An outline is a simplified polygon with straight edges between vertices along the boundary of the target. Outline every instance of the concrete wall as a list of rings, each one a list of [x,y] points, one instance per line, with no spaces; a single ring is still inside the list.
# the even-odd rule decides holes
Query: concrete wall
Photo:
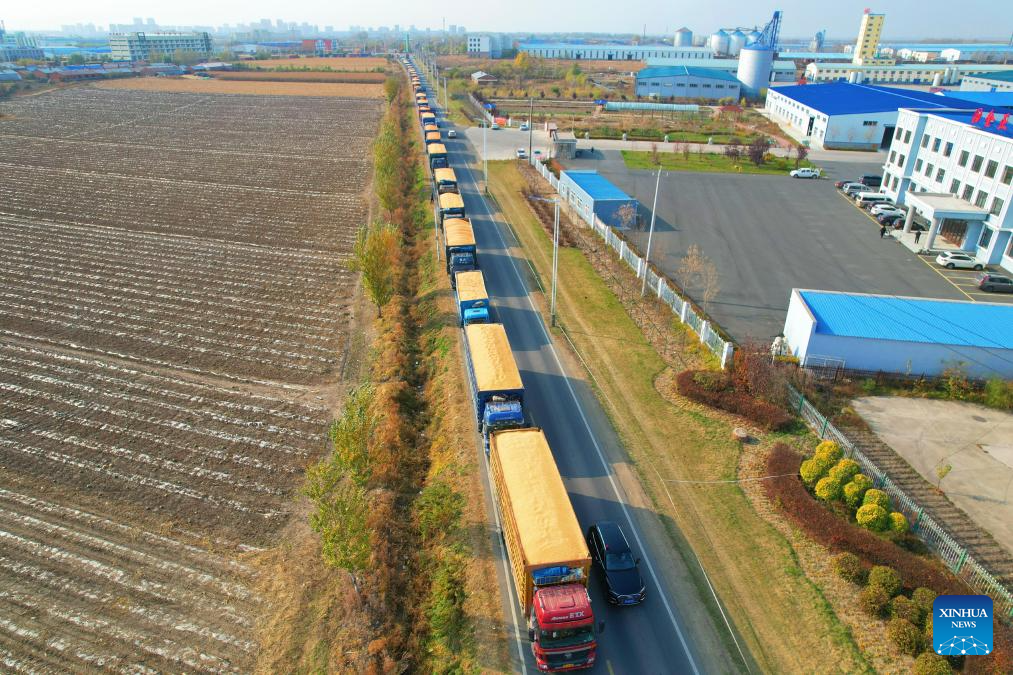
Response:
[[[808,353],[810,342],[816,323],[814,318],[801,298],[797,290],[793,289],[790,298],[783,334],[793,355],[799,359],[800,363],[804,364]]]

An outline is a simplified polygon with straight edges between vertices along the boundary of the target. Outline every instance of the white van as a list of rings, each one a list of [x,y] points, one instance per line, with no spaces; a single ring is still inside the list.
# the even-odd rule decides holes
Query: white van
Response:
[[[867,192],[859,192],[855,198],[856,203],[862,208],[867,209],[875,204],[893,203],[889,196],[883,193],[869,191]]]

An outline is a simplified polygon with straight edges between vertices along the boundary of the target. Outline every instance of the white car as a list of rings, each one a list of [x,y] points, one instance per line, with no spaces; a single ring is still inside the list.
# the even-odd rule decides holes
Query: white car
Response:
[[[907,212],[904,209],[894,204],[886,203],[873,205],[869,212],[873,215],[892,213],[903,215]]]
[[[983,265],[970,255],[966,253],[958,251],[947,251],[939,254],[936,258],[936,263],[948,269],[953,269],[957,268],[962,269],[983,270]]]
[[[451,129],[447,131],[447,137],[450,138],[456,138],[457,134],[455,129]]]
[[[798,178],[815,179],[820,177],[820,170],[813,168],[801,168],[790,171],[789,175],[794,178]]]
[[[527,157],[527,153],[525,149],[523,148],[518,148],[516,151],[516,157],[519,159],[526,159]]]

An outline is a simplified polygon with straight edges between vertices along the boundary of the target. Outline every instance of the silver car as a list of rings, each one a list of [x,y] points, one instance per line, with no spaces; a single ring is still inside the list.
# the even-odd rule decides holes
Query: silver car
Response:
[[[984,265],[967,253],[959,251],[948,251],[939,254],[936,258],[936,263],[948,269],[961,269],[982,270]]]

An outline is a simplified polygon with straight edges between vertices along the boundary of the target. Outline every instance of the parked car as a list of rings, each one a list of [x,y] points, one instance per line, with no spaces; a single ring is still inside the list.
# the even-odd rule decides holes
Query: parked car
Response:
[[[820,177],[820,170],[815,168],[799,168],[789,172],[789,175],[794,178],[816,179]]]
[[[860,192],[868,191],[869,188],[864,183],[852,182],[851,183],[847,183],[842,187],[842,191],[850,197],[853,197]]]
[[[906,211],[902,208],[892,203],[886,202],[887,203],[875,204],[870,209],[870,213],[873,215],[888,215],[895,214],[906,215]]]
[[[640,559],[635,558],[623,532],[615,522],[601,521],[589,527],[587,534],[587,542],[594,565],[599,567],[603,575],[607,598],[610,603],[620,605],[633,605],[641,603],[646,598],[645,586],[638,567]]]
[[[522,131],[527,131],[531,128],[527,122],[524,122],[520,125],[519,130]]]
[[[983,265],[970,255],[960,251],[948,251],[939,254],[936,258],[936,263],[948,269],[964,269],[983,270]]]
[[[500,125],[496,122],[493,122],[490,128],[493,130],[498,130],[500,129]]]
[[[525,149],[523,148],[518,148],[516,151],[516,155],[517,159],[526,159],[527,157],[527,153]]]
[[[457,138],[457,133],[455,129],[449,129],[447,132],[447,137],[450,138]]]
[[[905,215],[903,214],[889,213],[891,214],[880,214],[876,216],[877,222],[890,226],[903,226]]]
[[[858,181],[872,188],[879,188],[882,183],[882,176],[873,174],[867,174],[859,177]]]
[[[855,200],[857,205],[864,209],[867,209],[874,205],[888,203],[892,203],[888,195],[878,192],[867,192],[860,192],[855,195]]]
[[[1013,293],[1013,279],[1002,275],[982,272],[975,277],[975,285],[982,290],[988,292]]]
[[[541,159],[542,155],[542,151],[539,149],[534,149],[532,153],[535,159]]]

